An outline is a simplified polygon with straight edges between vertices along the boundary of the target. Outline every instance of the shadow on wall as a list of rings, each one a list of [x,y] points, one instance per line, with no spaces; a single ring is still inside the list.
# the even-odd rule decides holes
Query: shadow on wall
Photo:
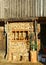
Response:
[[[45,47],[46,49],[46,24],[41,24],[41,30],[40,34],[41,44],[41,48],[43,52],[44,53],[45,53],[44,50]]]
[[[46,24],[40,24],[41,30],[39,34],[38,35],[38,39],[42,40],[41,41],[41,48],[39,52],[39,61],[40,61],[45,65],[46,65]],[[43,57],[44,54],[44,59]]]

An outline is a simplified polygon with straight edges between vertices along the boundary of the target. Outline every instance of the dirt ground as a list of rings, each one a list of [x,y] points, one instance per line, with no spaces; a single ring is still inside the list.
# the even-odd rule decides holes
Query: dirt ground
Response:
[[[26,63],[28,62],[24,63],[6,63],[2,62],[2,64],[0,61],[0,65],[43,65],[45,64],[37,63]]]
[[[11,62],[7,62],[6,58],[5,60],[4,58],[5,52],[4,51],[0,51],[0,65],[46,65],[46,64],[43,64],[39,62],[36,63],[26,62],[25,63],[20,61],[21,62],[14,62],[16,63]]]

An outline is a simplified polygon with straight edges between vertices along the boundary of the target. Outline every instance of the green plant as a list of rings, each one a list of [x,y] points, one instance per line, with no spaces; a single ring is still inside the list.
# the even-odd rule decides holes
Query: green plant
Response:
[[[29,41],[30,45],[30,49],[33,50],[37,50],[37,43],[34,33],[30,34],[30,40]]]
[[[31,47],[31,50],[37,50],[37,43],[35,41],[33,45],[31,42],[31,46],[30,44]]]

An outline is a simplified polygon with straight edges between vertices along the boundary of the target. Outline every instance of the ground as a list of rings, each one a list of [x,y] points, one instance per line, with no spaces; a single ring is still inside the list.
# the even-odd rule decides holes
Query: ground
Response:
[[[2,64],[0,61],[0,65],[43,65],[45,64],[37,63],[26,63],[28,62],[24,63],[6,63],[2,62]]]
[[[24,63],[24,62],[15,62],[14,64],[13,62],[10,62],[5,59],[3,59],[4,58],[5,52],[4,51],[0,51],[0,65],[45,65],[39,62],[36,63],[26,62]],[[46,65],[46,64],[45,64]]]

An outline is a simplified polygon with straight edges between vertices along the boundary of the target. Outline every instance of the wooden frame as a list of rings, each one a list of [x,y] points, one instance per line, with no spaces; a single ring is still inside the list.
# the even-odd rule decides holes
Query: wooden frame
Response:
[[[29,34],[29,30],[24,29],[26,30],[22,29],[16,30],[18,29],[12,31],[12,32],[14,35],[14,39],[12,39],[12,42],[18,42],[16,41],[21,42],[21,41],[25,42],[29,40],[28,38]],[[16,37],[15,33],[18,33],[18,39],[15,39],[15,35]],[[26,38],[22,37],[24,38],[21,37],[24,36],[24,33],[25,33],[27,37]],[[20,39],[20,32],[22,34]]]

